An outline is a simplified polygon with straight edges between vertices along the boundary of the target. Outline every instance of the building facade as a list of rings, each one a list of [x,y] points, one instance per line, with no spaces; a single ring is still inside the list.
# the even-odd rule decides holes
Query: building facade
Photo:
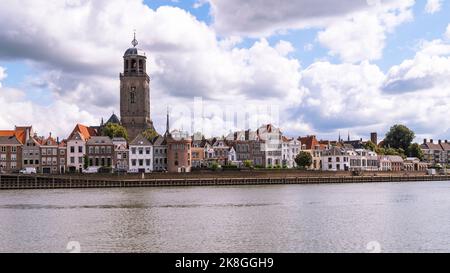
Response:
[[[192,162],[192,148],[191,150],[192,143],[192,139],[187,133],[178,131],[174,131],[168,136],[167,141],[168,150],[167,154],[168,166],[168,171],[171,172],[178,173],[191,172]]]
[[[0,173],[8,173],[15,172],[19,171],[22,167],[22,143],[14,136],[0,136]]]
[[[114,167],[115,163],[114,162],[114,145],[110,137],[102,136],[92,136],[86,143],[88,166],[101,167]]]
[[[114,166],[117,171],[121,171],[124,172],[129,170],[129,153],[128,144],[125,138],[113,138],[112,141],[113,141],[114,149],[114,158],[115,166]]]
[[[153,171],[153,144],[148,140],[140,133],[134,140],[130,142],[129,147],[130,152],[129,155],[129,168],[130,172],[139,173],[149,173]]]
[[[59,145],[56,139],[52,138],[51,134],[45,139],[44,139],[40,147],[41,163],[41,173],[46,174],[58,174],[59,172]]]

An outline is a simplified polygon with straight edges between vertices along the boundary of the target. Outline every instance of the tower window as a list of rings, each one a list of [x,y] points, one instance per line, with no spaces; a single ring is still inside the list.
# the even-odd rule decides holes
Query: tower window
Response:
[[[130,96],[130,103],[134,104],[135,102],[136,104],[136,87],[132,87],[131,89]]]

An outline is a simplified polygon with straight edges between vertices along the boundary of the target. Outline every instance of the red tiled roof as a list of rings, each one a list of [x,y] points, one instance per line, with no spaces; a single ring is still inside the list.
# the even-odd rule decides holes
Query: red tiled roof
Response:
[[[10,137],[15,136],[20,143],[23,144],[26,142],[26,131],[22,130],[0,130],[0,136],[5,136]]]
[[[77,124],[71,134],[69,138],[76,132],[80,133],[82,137],[86,140],[90,139],[92,136],[96,136],[97,134],[96,130],[90,127],[82,125],[83,124]]]

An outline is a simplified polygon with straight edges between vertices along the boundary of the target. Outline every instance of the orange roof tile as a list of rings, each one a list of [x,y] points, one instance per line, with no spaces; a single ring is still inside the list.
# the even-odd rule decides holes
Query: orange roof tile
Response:
[[[0,136],[5,136],[10,137],[15,136],[20,143],[23,144],[26,142],[26,131],[22,130],[0,130]]]

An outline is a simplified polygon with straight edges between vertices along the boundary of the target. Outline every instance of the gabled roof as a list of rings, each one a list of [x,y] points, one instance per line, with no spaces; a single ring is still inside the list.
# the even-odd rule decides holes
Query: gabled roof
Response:
[[[74,133],[75,135],[77,131],[78,132],[78,134],[79,132],[84,139],[82,140],[86,141],[93,136],[97,136],[97,132],[94,128],[86,126],[81,124],[77,124],[71,134],[68,139],[72,139]]]
[[[14,130],[0,130],[0,136],[12,137],[12,136],[16,137],[20,144],[24,144],[26,141],[26,130],[18,129]]]
[[[6,136],[0,135],[0,144],[5,145],[22,145],[18,139],[13,135],[14,136]]]
[[[441,145],[443,149],[443,150],[448,151],[450,151],[450,143],[446,142],[442,142]]]
[[[92,136],[87,142],[87,144],[92,145],[113,145],[113,143],[110,137],[106,136]]]
[[[50,135],[49,134],[49,138],[48,136],[44,141],[43,139],[42,146],[57,146],[59,145],[55,139]]]
[[[121,124],[120,121],[120,119],[116,116],[118,115],[113,114],[112,115],[108,120],[106,123],[106,124],[110,123],[115,124]]]
[[[167,142],[165,137],[161,136],[157,136],[153,141],[153,145],[158,146],[163,146],[167,145]]]
[[[432,150],[443,150],[443,148],[437,143],[425,142],[427,143],[422,143],[420,146],[421,149]]]
[[[152,146],[152,143],[145,137],[141,134],[138,134],[135,139],[130,142],[130,146]]]

